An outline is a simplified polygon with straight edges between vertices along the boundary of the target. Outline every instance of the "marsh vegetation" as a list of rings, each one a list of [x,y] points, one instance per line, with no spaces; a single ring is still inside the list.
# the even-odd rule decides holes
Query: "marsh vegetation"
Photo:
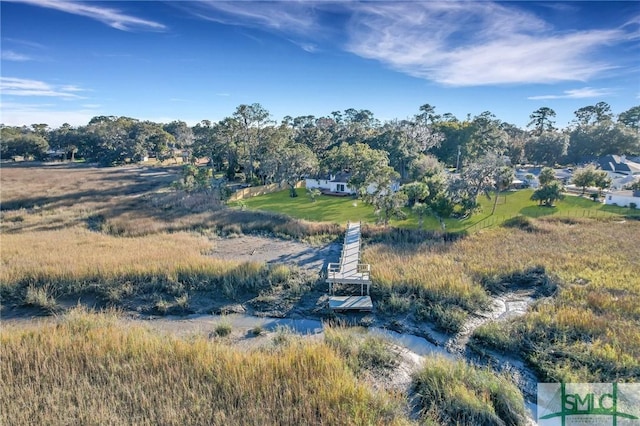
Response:
[[[328,328],[322,341],[254,329],[250,335],[275,342],[255,350],[233,347],[227,336],[236,332],[225,323],[211,329],[211,336],[174,337],[162,335],[137,326],[120,327],[119,316],[224,312],[240,307],[250,313],[288,315],[306,299],[303,314],[339,320],[314,306],[325,291],[319,274],[294,265],[216,258],[212,249],[217,238],[236,238],[247,233],[319,243],[339,238],[343,224],[298,220],[281,214],[225,208],[213,199],[166,189],[175,178],[172,168],[146,169],[135,167],[107,169],[73,166],[20,167],[2,167],[2,201],[0,291],[3,318],[56,314],[62,318],[53,324],[2,324],[2,424],[78,422],[124,424],[136,420],[167,424],[201,423],[218,424],[294,423],[365,424],[448,423],[452,421],[522,422],[522,400],[509,377],[467,363],[429,358],[425,369],[416,369],[408,388],[401,390],[375,385],[398,368],[397,348],[364,330]],[[365,261],[374,265],[372,294],[376,310],[368,323],[403,330],[435,330],[452,337],[474,316],[491,308],[493,299],[507,292],[525,289],[537,300],[523,317],[486,322],[474,331],[468,346],[481,356],[499,353],[525,360],[543,381],[640,381],[640,280],[638,276],[640,221],[611,214],[598,218],[564,217],[521,218],[474,233],[458,234],[373,226],[363,227]],[[79,303],[90,308],[118,307],[123,313],[94,314],[74,307]],[[465,405],[450,407],[451,395],[468,395]],[[414,408],[409,402],[415,393],[435,397],[418,399]],[[480,389],[476,383],[492,383]]]

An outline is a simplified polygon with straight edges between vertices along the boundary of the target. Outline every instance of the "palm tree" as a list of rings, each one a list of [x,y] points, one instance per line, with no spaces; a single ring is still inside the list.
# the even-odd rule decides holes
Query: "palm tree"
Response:
[[[503,166],[496,170],[495,178],[495,184],[496,192],[493,206],[491,214],[492,216],[495,212],[497,203],[500,192],[509,187],[510,184],[512,183],[515,176],[514,172],[512,168],[507,166]]]

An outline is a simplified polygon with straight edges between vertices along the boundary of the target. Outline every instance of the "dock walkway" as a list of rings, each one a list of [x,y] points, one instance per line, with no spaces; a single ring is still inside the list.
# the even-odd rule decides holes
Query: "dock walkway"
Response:
[[[330,308],[336,310],[346,310],[350,309],[361,310],[372,310],[372,304],[369,292],[371,283],[370,272],[370,265],[366,264],[360,263],[361,239],[361,223],[352,223],[348,223],[339,263],[329,263],[327,270],[327,282],[329,285],[330,301],[329,299]],[[336,285],[360,285],[360,296],[334,296]]]

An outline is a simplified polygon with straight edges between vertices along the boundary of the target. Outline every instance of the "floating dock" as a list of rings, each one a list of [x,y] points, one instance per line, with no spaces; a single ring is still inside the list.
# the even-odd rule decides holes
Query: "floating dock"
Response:
[[[327,270],[327,279],[326,281],[329,285],[329,307],[333,310],[348,310],[371,311],[373,306],[369,294],[371,282],[370,275],[370,265],[360,263],[361,241],[360,223],[349,223],[347,225],[347,229],[339,263],[329,263]],[[338,289],[348,288],[352,293],[354,290],[353,286],[359,286],[360,295],[339,296],[334,294]]]

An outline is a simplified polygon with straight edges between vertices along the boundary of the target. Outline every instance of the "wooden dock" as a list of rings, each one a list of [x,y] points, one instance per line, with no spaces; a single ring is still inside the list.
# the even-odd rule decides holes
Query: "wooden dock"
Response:
[[[359,311],[371,311],[373,307],[372,302],[370,296],[331,296],[329,299],[329,308],[334,311],[358,310]]]
[[[369,293],[371,283],[370,272],[370,265],[360,263],[361,240],[360,223],[352,223],[348,223],[339,263],[329,263],[327,270],[327,281],[330,295],[329,304],[330,309],[337,310],[372,310],[372,303]],[[333,295],[337,287],[345,287],[345,285],[349,287],[354,286],[360,286],[360,296],[341,296]]]

